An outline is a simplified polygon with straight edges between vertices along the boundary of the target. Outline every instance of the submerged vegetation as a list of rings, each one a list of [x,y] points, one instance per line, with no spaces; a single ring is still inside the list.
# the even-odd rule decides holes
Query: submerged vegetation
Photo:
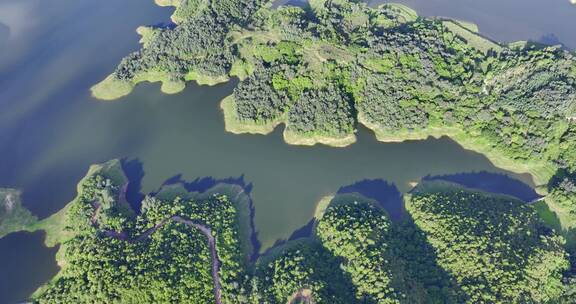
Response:
[[[12,189],[0,189],[0,238],[12,232],[23,230],[25,227],[29,226],[37,221],[37,218],[31,214],[28,210],[21,205],[20,195],[21,195],[19,191]]]
[[[379,203],[355,193],[340,195],[324,200],[317,212],[311,236],[288,242],[253,260],[249,227],[250,200],[240,187],[221,184],[203,193],[188,192],[182,185],[166,185],[143,199],[139,210],[133,209],[124,199],[127,180],[118,161],[93,166],[79,184],[77,197],[56,215],[61,224],[57,227],[41,226],[60,248],[58,255],[61,270],[55,278],[35,292],[31,299],[35,303],[259,303],[481,303],[570,303],[576,281],[570,271],[563,238],[544,225],[533,208],[511,197],[475,191],[450,183],[438,181],[423,182],[405,197],[408,216],[393,222]],[[30,230],[39,222],[31,222],[21,229]]]

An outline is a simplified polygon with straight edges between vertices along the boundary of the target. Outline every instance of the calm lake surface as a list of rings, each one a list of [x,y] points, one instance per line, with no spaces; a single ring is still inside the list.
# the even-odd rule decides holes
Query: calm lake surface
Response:
[[[285,239],[311,219],[317,201],[325,195],[363,189],[377,197],[390,193],[409,191],[409,184],[429,175],[441,175],[482,171],[507,173],[496,168],[482,155],[465,150],[447,138],[391,144],[378,143],[368,130],[359,127],[358,143],[343,149],[320,146],[310,147],[289,146],[283,142],[280,128],[268,136],[234,135],[225,132],[219,101],[232,92],[234,82],[212,87],[190,84],[183,93],[172,96],[162,95],[157,84],[140,85],[131,95],[116,102],[100,102],[90,98],[89,87],[110,73],[123,56],[138,48],[137,25],[168,23],[171,9],[155,7],[152,0],[0,0],[0,187],[22,188],[24,204],[42,218],[59,210],[75,196],[75,186],[91,164],[118,158],[125,159],[134,175],[141,175],[141,192],[153,192],[167,180],[199,181],[230,179],[248,185],[256,209],[254,221],[263,250],[280,240]],[[510,0],[504,1],[423,0],[419,1],[401,1],[416,8],[423,15],[440,15],[477,22],[483,33],[498,40],[537,39],[554,36],[568,46],[576,48],[576,37],[567,31],[576,28],[576,8],[569,5],[567,0]],[[0,240],[0,252],[24,252],[0,259],[0,303],[15,303],[22,300],[57,271],[54,260],[55,250],[42,247],[42,234],[22,234]],[[528,175],[510,175],[529,184]],[[11,279],[16,268],[19,272],[22,279]]]

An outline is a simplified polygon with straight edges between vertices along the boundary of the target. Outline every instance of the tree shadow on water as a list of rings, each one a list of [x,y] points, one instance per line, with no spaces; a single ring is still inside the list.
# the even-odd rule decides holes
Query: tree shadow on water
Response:
[[[241,187],[248,200],[250,228],[250,242],[253,247],[253,253],[250,259],[253,260],[257,258],[261,245],[258,239],[258,233],[256,232],[254,220],[255,216],[255,210],[252,198],[250,194],[253,188],[253,184],[245,181],[244,176],[217,179],[213,177],[205,177],[197,178],[191,181],[187,181],[183,179],[182,174],[178,174],[163,182],[159,189],[165,186],[180,184],[189,192],[197,192],[202,193],[207,191],[219,184],[235,185]],[[129,182],[126,191],[126,199],[135,212],[140,212],[142,202],[146,195],[142,191],[142,181],[145,174],[143,167],[143,163],[138,159],[121,159],[122,167]],[[149,193],[153,195],[156,193]]]
[[[197,178],[193,180],[189,181],[184,180],[182,174],[178,174],[164,181],[161,187],[170,185],[179,184],[183,186],[187,191],[192,192],[205,192],[211,188],[219,184],[225,184],[241,186],[247,194],[251,193],[253,187],[252,183],[246,183],[244,179],[244,175],[237,177],[230,177],[221,179],[217,179],[213,177],[205,177]]]
[[[406,212],[405,213],[404,203],[400,192],[395,185],[381,179],[373,179],[371,180],[365,179],[350,185],[342,187],[338,190],[337,194],[358,193],[366,197],[377,201],[387,212],[390,217],[393,221],[398,221],[402,219]]]
[[[248,257],[251,262],[258,258],[261,245],[258,238],[258,233],[255,228],[255,209],[251,194],[254,184],[245,182],[245,175],[243,174],[238,177],[231,177],[219,179],[212,177],[205,177],[197,178],[191,181],[187,181],[183,179],[182,174],[178,174],[166,180],[159,189],[165,186],[174,185],[178,184],[184,187],[189,192],[196,192],[203,193],[220,184],[234,185],[242,188],[243,192],[247,197],[249,201],[248,201],[250,228],[250,241],[253,250],[252,255]]]
[[[365,179],[339,189],[338,194],[358,193],[379,203],[382,208],[386,210],[392,222],[390,238],[390,250],[392,271],[391,282],[392,286],[406,295],[409,303],[461,303],[463,293],[453,277],[438,265],[436,252],[433,247],[429,244],[425,234],[414,222],[410,214],[406,211],[402,195],[395,185],[381,179]]]
[[[127,201],[130,205],[134,211],[139,212],[141,207],[142,200],[144,199],[145,195],[141,193],[142,183],[145,173],[143,167],[143,163],[138,159],[121,159],[121,165],[123,170],[125,174],[128,179],[128,184],[125,195]]]
[[[422,179],[423,181],[442,180],[459,184],[466,187],[493,193],[503,194],[515,197],[525,202],[531,202],[542,197],[531,187],[527,184],[521,181],[504,174],[483,171],[481,172],[473,172],[436,176],[427,176]]]

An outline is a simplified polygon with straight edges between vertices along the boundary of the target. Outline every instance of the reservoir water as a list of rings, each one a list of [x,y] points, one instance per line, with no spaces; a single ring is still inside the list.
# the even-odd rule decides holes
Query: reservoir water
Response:
[[[465,173],[482,171],[508,173],[495,167],[482,155],[466,150],[447,138],[399,143],[379,143],[368,130],[359,127],[357,143],[347,148],[289,146],[283,142],[280,128],[268,136],[234,135],[225,132],[219,101],[232,92],[234,82],[212,87],[190,84],[183,93],[172,96],[162,95],[157,84],[140,85],[131,95],[116,102],[101,102],[90,98],[89,87],[110,73],[123,56],[138,48],[137,25],[168,23],[171,9],[155,7],[152,0],[51,0],[0,0],[0,187],[22,188],[24,205],[43,218],[61,208],[75,196],[75,186],[91,164],[115,158],[124,158],[131,175],[141,177],[141,193],[154,191],[167,180],[206,181],[226,180],[245,184],[254,202],[255,224],[262,251],[280,240],[289,238],[292,233],[310,221],[317,201],[325,195],[371,187],[369,192],[384,185],[392,192],[410,190],[410,184],[425,176]],[[498,7],[495,1],[404,1],[425,15],[439,15],[474,21],[487,36],[503,40],[538,39],[550,33],[569,47],[576,47],[576,37],[565,33],[576,27],[576,8],[569,5],[567,0],[510,0]],[[22,300],[56,272],[54,258],[55,250],[42,247],[42,234],[16,234],[0,241],[0,252],[34,252],[34,254],[14,254],[0,261],[0,303],[15,303]],[[535,17],[530,24],[508,23],[515,14]],[[508,174],[528,184],[532,181],[527,175]],[[9,279],[15,269],[23,279]]]

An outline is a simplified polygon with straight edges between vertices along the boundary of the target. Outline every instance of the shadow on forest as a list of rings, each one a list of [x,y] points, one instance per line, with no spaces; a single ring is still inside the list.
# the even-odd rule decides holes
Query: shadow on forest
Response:
[[[439,303],[453,303],[460,302],[462,293],[454,278],[437,264],[437,257],[433,248],[428,242],[424,233],[414,222],[410,214],[406,211],[402,194],[395,185],[382,179],[365,179],[350,185],[344,186],[338,190],[337,194],[358,193],[370,199],[377,201],[382,208],[387,212],[392,222],[391,239],[391,255],[392,265],[395,269],[391,284],[397,290],[401,290],[407,295],[410,302]],[[420,298],[425,290],[426,294],[425,299]],[[483,176],[476,176],[476,178],[483,178]]]
[[[463,173],[435,176],[427,176],[421,179],[424,181],[443,180],[459,184],[466,187],[493,193],[509,195],[517,198],[525,202],[530,202],[542,197],[531,187],[525,183],[516,179],[512,178],[506,174],[494,173],[483,171],[481,172]]]
[[[338,190],[337,194],[358,193],[366,197],[377,201],[383,209],[387,211],[392,221],[392,227],[390,233],[389,257],[392,269],[391,284],[394,289],[402,292],[407,295],[407,300],[412,303],[458,303],[463,301],[462,297],[463,293],[453,277],[437,264],[437,256],[433,247],[429,244],[423,231],[414,223],[412,218],[405,208],[403,199],[401,194],[395,185],[381,179],[362,180],[350,185],[344,186]],[[314,231],[315,219],[311,219],[307,224],[296,230],[292,234],[287,240],[279,240],[270,248],[264,252],[263,256],[274,254],[277,249],[288,244],[289,242],[313,237]]]
[[[456,296],[462,294],[453,278],[437,264],[437,256],[423,233],[414,223],[411,217],[405,210],[402,197],[396,186],[381,179],[362,180],[350,185],[344,186],[338,190],[337,194],[358,193],[368,198],[376,200],[389,214],[393,224],[391,229],[390,252],[393,270],[392,285],[395,289],[404,291],[409,298],[414,297],[415,302],[457,302],[461,300]],[[250,210],[251,242],[254,248],[254,254],[250,259],[253,263],[260,257],[270,254],[275,249],[291,241],[312,237],[315,220],[310,220],[307,224],[296,230],[292,234],[287,240],[278,240],[274,245],[261,255],[259,253],[261,247],[255,227],[254,222],[255,209],[250,194],[254,185],[245,181],[244,175],[222,179],[218,179],[211,177],[204,177],[189,181],[183,180],[181,173],[166,180],[161,186],[180,184],[189,192],[204,192],[220,183],[235,185],[242,187],[250,200]],[[142,192],[142,180],[145,175],[142,162],[138,159],[122,159],[122,166],[129,181],[126,191],[126,197],[131,206],[136,210],[140,210],[141,202],[145,196]],[[503,175],[469,174],[460,174],[441,177],[448,180],[455,180],[467,185],[497,191],[489,185],[478,185],[473,183],[473,175],[476,179],[488,177],[503,181],[510,179]],[[441,178],[437,177],[427,177],[428,179]],[[346,281],[350,280],[347,276]]]
[[[414,303],[464,303],[463,293],[455,278],[443,269],[437,262],[438,258],[434,249],[428,242],[425,234],[414,222],[410,214],[406,212],[401,221],[393,223],[390,235],[392,240],[390,241],[391,245],[393,266],[396,276],[392,276],[392,285],[395,289],[403,291],[408,297],[408,301]]]

